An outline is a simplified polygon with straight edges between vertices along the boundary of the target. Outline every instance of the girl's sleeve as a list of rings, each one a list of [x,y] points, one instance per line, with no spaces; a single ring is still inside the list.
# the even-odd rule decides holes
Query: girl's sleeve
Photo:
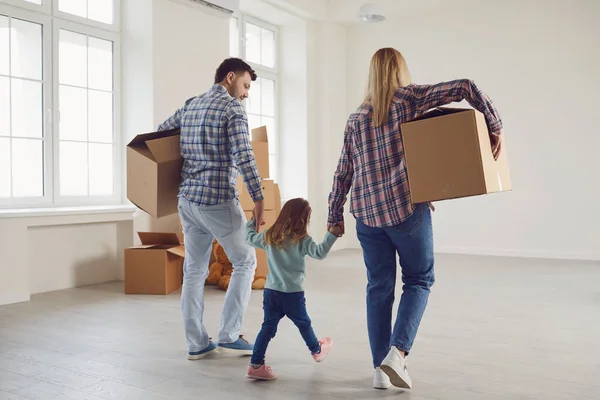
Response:
[[[328,232],[327,233],[322,243],[316,244],[313,239],[309,236],[304,239],[303,244],[303,254],[315,259],[321,260],[325,258],[338,238],[336,236]]]
[[[258,233],[256,230],[256,223],[253,218],[247,223],[246,228],[246,242],[253,247],[261,249],[265,249],[264,238],[265,232]]]

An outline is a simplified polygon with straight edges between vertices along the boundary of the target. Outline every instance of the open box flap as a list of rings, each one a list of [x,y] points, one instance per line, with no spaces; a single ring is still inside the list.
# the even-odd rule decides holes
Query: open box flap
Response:
[[[255,142],[268,142],[268,137],[267,130],[266,126],[262,126],[251,130],[252,136],[252,141]]]
[[[151,249],[158,246],[159,245],[152,244],[150,245],[142,245],[134,246],[127,248],[130,250],[136,250],[136,249],[140,250],[147,249]]]
[[[167,252],[183,258],[185,257],[185,250],[184,246],[180,245],[180,246],[173,247],[169,249],[167,249]]]
[[[180,140],[179,136],[168,136],[170,137],[159,138],[147,140],[146,144],[152,155],[155,161],[159,163],[171,161],[176,160],[181,158],[180,145]]]
[[[138,235],[143,245],[149,245],[153,246],[162,245],[171,245],[176,246],[180,245],[179,239],[176,233],[171,233],[149,232],[138,232]]]
[[[142,134],[136,136],[129,142],[128,147],[132,147],[141,145],[145,143],[145,142],[149,140],[162,138],[175,136],[179,135],[180,131],[177,127],[176,129],[162,131]]]
[[[430,110],[418,117],[408,122],[409,123],[437,117],[468,111],[472,111],[474,109],[464,108],[440,107]]]

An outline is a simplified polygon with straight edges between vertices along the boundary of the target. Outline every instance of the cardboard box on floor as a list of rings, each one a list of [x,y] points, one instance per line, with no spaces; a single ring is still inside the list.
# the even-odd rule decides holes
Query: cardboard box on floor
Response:
[[[452,199],[512,190],[504,140],[501,154],[497,162],[493,157],[488,130],[483,114],[473,109],[447,108],[441,108],[430,111],[415,121],[402,124],[401,128],[412,203],[421,203]]]
[[[137,232],[142,244],[125,250],[125,294],[169,294],[181,287],[183,279],[183,260],[185,251],[175,233]]]
[[[138,135],[127,145],[127,197],[132,203],[152,216],[158,218],[177,213],[177,198],[181,176],[182,159],[180,152],[180,140],[179,129]]]

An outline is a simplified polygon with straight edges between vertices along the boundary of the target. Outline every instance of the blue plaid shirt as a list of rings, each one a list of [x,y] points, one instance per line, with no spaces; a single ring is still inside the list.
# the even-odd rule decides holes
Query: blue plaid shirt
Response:
[[[183,163],[179,195],[193,203],[205,206],[216,205],[238,198],[236,183],[240,171],[251,195],[255,202],[263,199],[261,181],[251,145],[246,113],[239,100],[231,97],[222,85],[214,85],[207,93],[187,100],[183,106],[159,126],[158,131],[180,128],[180,144]]]

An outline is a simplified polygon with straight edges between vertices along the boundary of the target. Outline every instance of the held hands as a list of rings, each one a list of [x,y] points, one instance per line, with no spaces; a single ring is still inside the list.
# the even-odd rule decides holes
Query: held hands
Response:
[[[336,225],[329,228],[328,231],[332,234],[339,238],[343,236],[345,232],[344,224],[345,223],[341,222]]]
[[[255,208],[252,212],[252,217],[253,219],[256,223],[256,231],[259,232],[261,227],[265,225],[264,216],[264,200],[259,201],[255,203]]]

